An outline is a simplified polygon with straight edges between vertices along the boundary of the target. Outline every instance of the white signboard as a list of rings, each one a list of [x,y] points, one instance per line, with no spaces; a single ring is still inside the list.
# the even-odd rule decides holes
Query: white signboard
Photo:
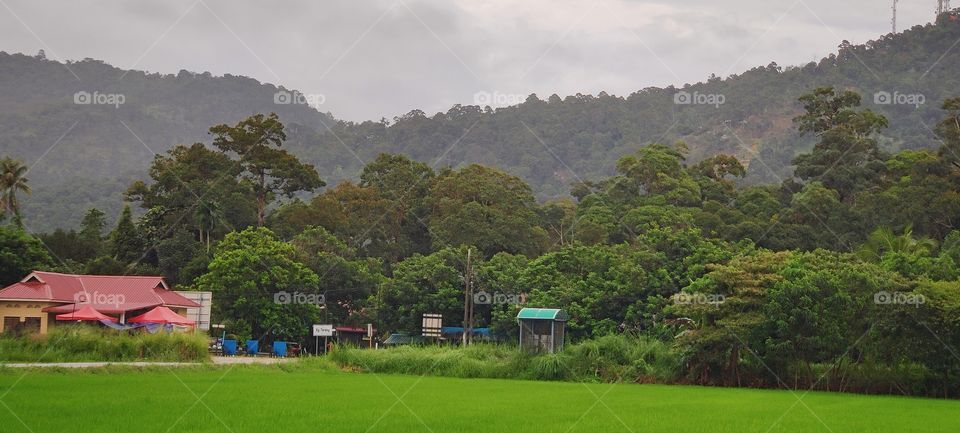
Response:
[[[423,314],[422,325],[422,335],[426,337],[441,337],[442,319],[442,314],[433,314],[427,313]]]
[[[333,336],[334,328],[332,324],[313,324],[313,336],[318,337],[322,337],[320,336],[326,337]]]

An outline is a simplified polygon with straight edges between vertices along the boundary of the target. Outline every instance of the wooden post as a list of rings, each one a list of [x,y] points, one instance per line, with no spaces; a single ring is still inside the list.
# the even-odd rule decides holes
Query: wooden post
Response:
[[[473,336],[472,332],[473,332],[475,320],[475,306],[474,297],[475,293],[473,281],[471,249],[468,249],[467,266],[468,283],[469,287],[470,295],[469,321],[468,338],[468,344],[472,344]]]
[[[467,255],[467,260],[465,274],[465,281],[464,292],[465,296],[464,305],[464,313],[463,328],[462,345],[466,346],[470,344],[472,330],[473,316],[472,318],[473,302],[473,294],[471,280],[471,249],[468,248]]]

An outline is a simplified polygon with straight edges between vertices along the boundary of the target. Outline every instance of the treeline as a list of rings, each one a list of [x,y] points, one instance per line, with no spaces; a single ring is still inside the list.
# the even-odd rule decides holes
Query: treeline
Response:
[[[693,383],[846,390],[956,396],[960,377],[960,232],[957,227],[960,181],[960,98],[946,100],[936,130],[942,143],[938,150],[883,151],[877,139],[890,121],[862,105],[857,92],[819,88],[801,97],[803,112],[794,119],[798,130],[817,142],[809,152],[796,157],[796,176],[774,185],[737,187],[735,181],[747,172],[738,159],[722,153],[688,165],[686,144],[652,144],[618,160],[616,176],[573,183],[572,199],[537,204],[531,188],[518,177],[480,164],[442,169],[398,155],[382,154],[364,166],[358,183],[346,182],[310,198],[308,194],[324,183],[314,168],[284,151],[285,128],[276,116],[255,115],[238,123],[211,127],[212,145],[178,146],[154,159],[149,180],[132,183],[126,196],[146,210],[136,221],[126,209],[115,229],[102,235],[102,214],[90,210],[79,232],[63,230],[40,236],[57,260],[47,256],[40,241],[14,229],[4,231],[5,250],[24,249],[17,268],[4,269],[7,282],[36,267],[100,273],[161,273],[180,288],[213,291],[215,319],[236,335],[305,339],[312,323],[375,324],[381,337],[393,332],[418,333],[422,313],[442,313],[448,325],[460,324],[464,278],[472,278],[479,290],[531,306],[561,307],[569,311],[568,335],[573,341],[624,333],[659,339],[677,349],[682,379]],[[505,339],[516,335],[516,303],[480,305],[477,326],[488,326]],[[467,250],[472,250],[472,276],[467,275]]]
[[[458,167],[474,163],[497,168],[524,179],[539,200],[567,197],[570,181],[613,176],[618,159],[652,143],[687,142],[691,164],[722,152],[736,157],[745,163],[747,175],[738,183],[752,185],[776,183],[792,175],[794,157],[814,144],[791,127],[790,119],[800,113],[794,101],[810,89],[827,85],[857,90],[865,96],[865,103],[890,118],[890,125],[876,136],[882,149],[893,152],[906,149],[935,149],[938,144],[931,130],[940,119],[939,102],[953,95],[960,84],[960,57],[952,55],[955,41],[960,38],[960,22],[955,14],[942,16],[937,22],[856,46],[844,41],[836,52],[815,62],[797,66],[765,65],[737,74],[674,87],[641,89],[628,95],[531,95],[521,104],[496,109],[477,105],[458,105],[438,114],[415,110],[393,118],[358,122],[340,121],[300,104],[274,104],[273,95],[280,89],[249,78],[185,72],[167,75],[121,70],[91,59],[65,65],[39,58],[0,54],[0,89],[7,98],[0,102],[0,152],[32,164],[57,142],[56,152],[49,152],[32,170],[37,193],[27,205],[27,226],[40,231],[77,227],[76,208],[94,205],[106,212],[112,225],[122,209],[120,193],[147,168],[152,152],[165,153],[174,144],[205,140],[208,125],[234,121],[251,113],[276,111],[289,126],[287,148],[300,159],[317,167],[331,186],[346,180],[359,183],[358,173],[380,153],[399,154],[440,166]],[[72,104],[74,91],[124,94],[127,100],[121,107]],[[674,98],[680,93],[724,96],[723,105],[676,104]],[[923,96],[925,104],[911,105],[873,99],[878,92]]]

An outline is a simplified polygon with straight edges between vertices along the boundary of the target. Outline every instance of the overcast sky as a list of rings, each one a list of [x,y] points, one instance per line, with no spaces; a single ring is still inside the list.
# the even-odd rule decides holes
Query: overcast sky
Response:
[[[587,1],[547,0],[298,0],[284,1],[190,0],[136,1],[78,0],[0,0],[0,51],[34,54],[43,47],[51,60],[98,58],[121,68],[173,73],[182,70],[241,75],[323,96],[321,110],[349,120],[391,118],[417,108],[432,114],[457,103],[473,104],[477,97],[510,103],[516,96],[536,93],[540,96],[606,92],[623,96],[645,87],[702,81],[712,73],[724,76],[774,61],[783,66],[818,60],[836,49],[843,38],[859,44],[890,31],[890,0],[702,0],[670,1],[613,0]],[[932,21],[937,0],[900,1],[898,25],[902,29]]]

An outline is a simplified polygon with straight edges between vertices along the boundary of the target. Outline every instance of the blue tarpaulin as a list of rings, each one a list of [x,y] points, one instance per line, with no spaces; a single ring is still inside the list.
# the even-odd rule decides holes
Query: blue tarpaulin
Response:
[[[141,328],[146,328],[146,332],[153,334],[161,330],[169,332],[173,331],[173,325],[155,324],[136,323],[130,324],[123,324],[106,320],[101,320],[100,323],[115,330],[129,330]]]
[[[462,334],[464,331],[464,327],[441,327],[441,334]],[[473,328],[473,335],[483,335],[487,336],[491,335],[489,328]]]

